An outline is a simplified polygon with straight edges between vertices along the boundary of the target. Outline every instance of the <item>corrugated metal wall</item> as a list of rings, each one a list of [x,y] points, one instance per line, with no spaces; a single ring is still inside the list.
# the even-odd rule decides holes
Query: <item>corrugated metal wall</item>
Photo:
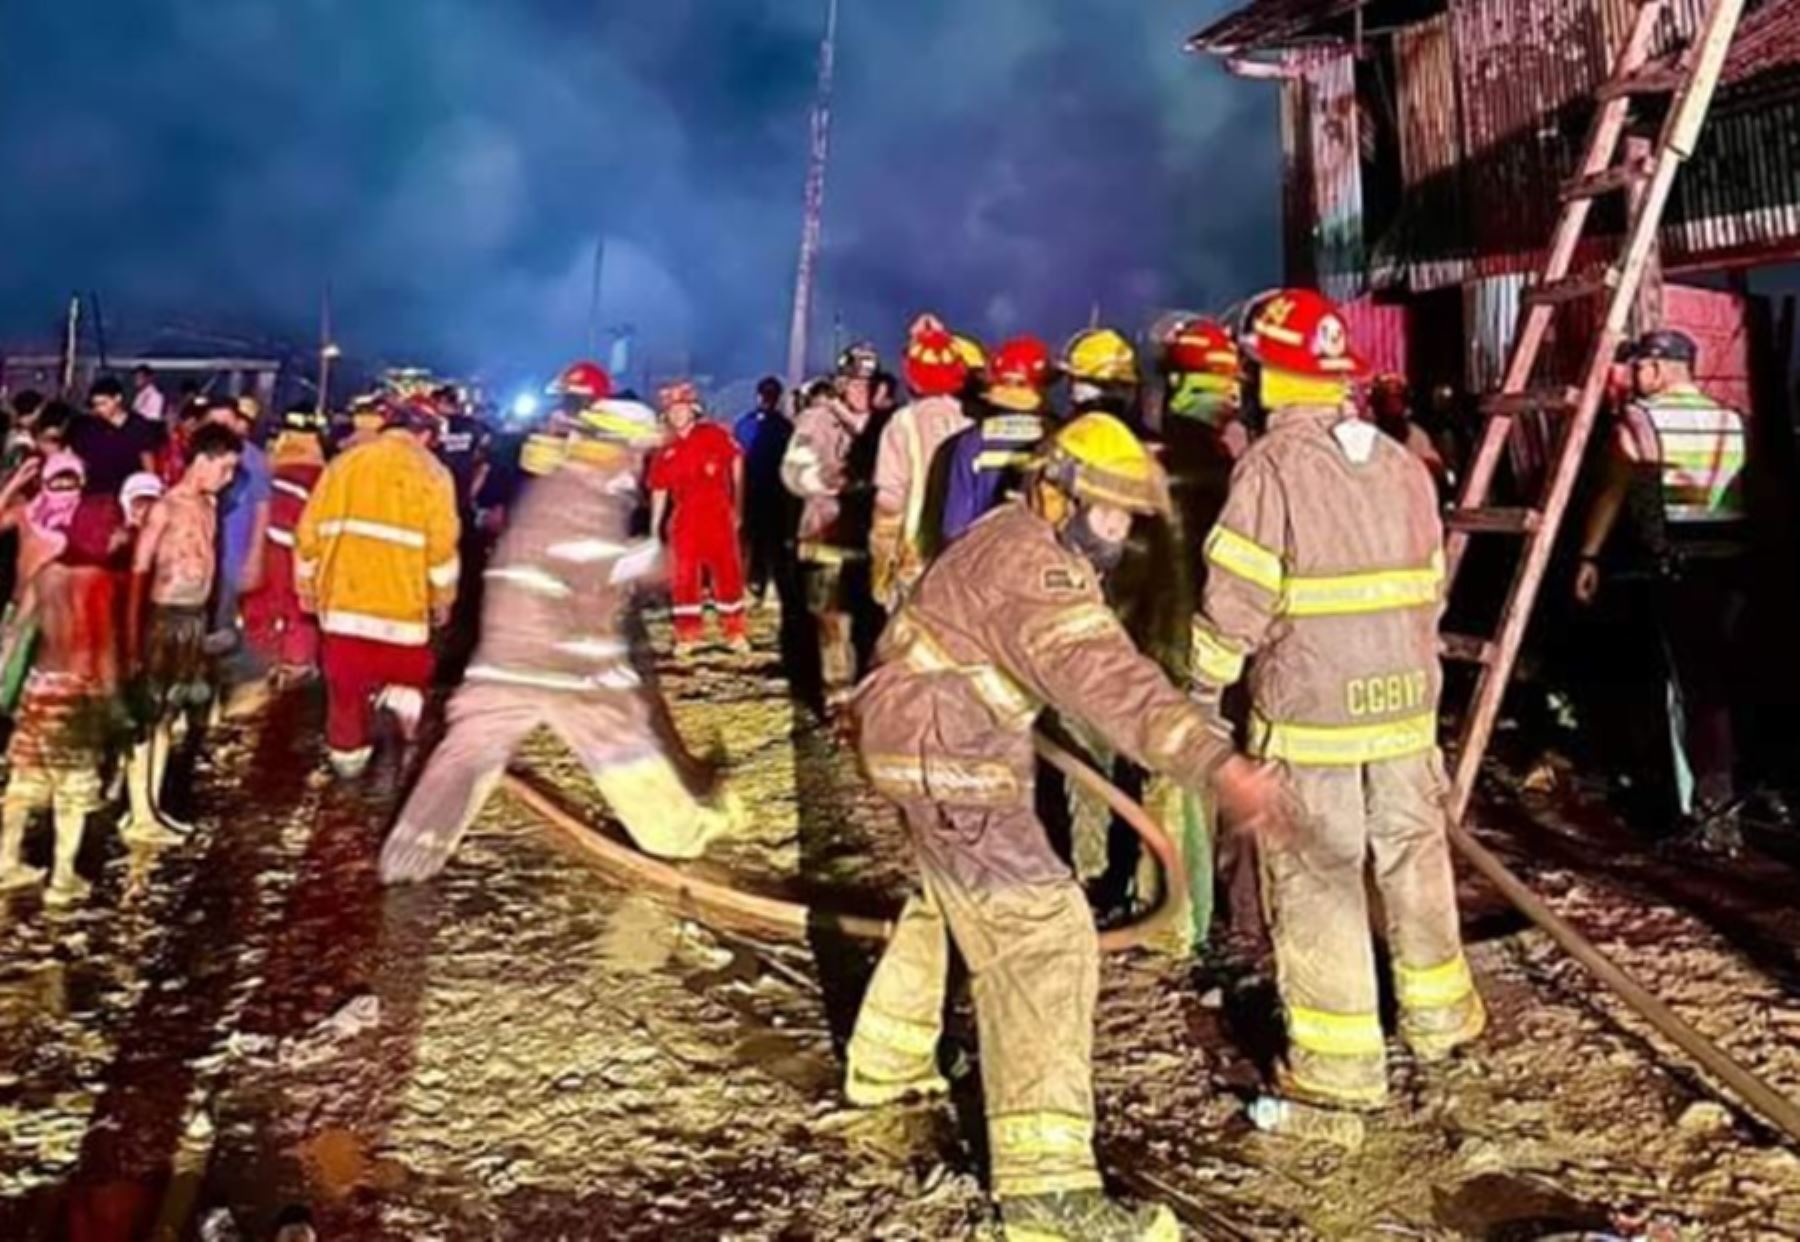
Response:
[[[1352,342],[1377,373],[1389,372],[1405,376],[1409,374],[1409,340],[1410,308],[1404,304],[1375,302],[1370,294],[1344,303],[1341,307]]]
[[[1361,165],[1353,56],[1346,53],[1320,61],[1306,71],[1306,91],[1314,214],[1313,248],[1318,286],[1336,300],[1350,300],[1367,286],[1367,263],[1364,243]]]
[[[1559,187],[1577,165],[1593,110],[1592,93],[1606,79],[1638,0],[1451,0],[1448,13],[1404,28],[1395,35],[1403,176],[1410,199],[1393,238],[1377,239],[1413,289],[1435,289],[1467,278],[1536,269],[1559,208]],[[1690,264],[1711,254],[1800,245],[1800,97],[1728,91],[1723,92],[1693,160],[1677,184],[1665,238],[1672,261]],[[1658,30],[1657,51],[1682,47],[1695,36],[1709,0],[1673,0]],[[1600,205],[1593,224],[1601,233],[1623,229],[1623,211],[1615,200]],[[1798,0],[1761,0],[1764,6]]]
[[[1774,249],[1800,240],[1800,97],[1786,102],[1768,103],[1746,112],[1714,114],[1705,130],[1698,150],[1677,180],[1671,204],[1670,223],[1662,232],[1666,263],[1688,263],[1726,252]]]
[[[1472,236],[1481,275],[1513,268],[1503,257],[1541,248],[1551,232],[1560,203],[1560,185],[1578,161],[1592,111],[1591,90],[1604,77],[1612,54],[1591,6],[1570,4],[1565,0],[1457,0],[1452,13],[1462,92],[1461,121],[1470,199],[1477,207]]]

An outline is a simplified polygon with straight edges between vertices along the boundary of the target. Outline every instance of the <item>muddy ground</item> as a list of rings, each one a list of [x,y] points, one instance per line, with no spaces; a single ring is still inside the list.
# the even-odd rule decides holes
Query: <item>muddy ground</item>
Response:
[[[859,1114],[838,1099],[839,1047],[870,964],[864,949],[830,939],[777,945],[709,931],[595,875],[514,801],[497,797],[441,882],[384,896],[372,868],[402,777],[391,763],[350,788],[322,780],[317,705],[303,694],[208,738],[192,780],[195,839],[156,855],[130,854],[97,822],[83,864],[100,882],[87,908],[57,914],[22,896],[0,910],[0,1238],[269,1237],[282,1210],[304,1206],[324,1239],[939,1239],[990,1235],[982,1192],[977,1060],[966,1011],[952,1016],[953,1102]],[[1240,960],[1180,964],[1140,954],[1108,961],[1097,1053],[1103,1159],[1121,1190],[1171,1202],[1197,1238],[1534,1238],[1585,1230],[1703,1238],[1800,1238],[1800,1154],[1731,1103],[1549,942],[1468,881],[1473,964],[1493,1011],[1492,1033],[1471,1055],[1427,1072],[1395,1049],[1396,1101],[1355,1154],[1256,1134],[1242,1116],[1277,1033],[1268,979]],[[1520,803],[1497,780],[1480,831],[1571,920],[1687,1019],[1790,1096],[1800,1099],[1800,1007],[1793,863],[1760,853],[1737,865],[1663,862],[1570,790]],[[664,669],[678,724],[696,751],[721,754],[755,812],[753,831],[708,862],[766,886],[894,903],[906,885],[906,851],[893,816],[860,785],[848,754],[787,697],[763,622],[759,654]],[[555,742],[539,737],[523,760],[603,828],[605,810]]]

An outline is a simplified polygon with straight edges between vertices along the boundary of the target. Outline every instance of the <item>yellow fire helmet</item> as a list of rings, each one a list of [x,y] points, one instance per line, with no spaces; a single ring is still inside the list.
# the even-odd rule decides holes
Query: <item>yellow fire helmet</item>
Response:
[[[952,346],[969,372],[985,371],[989,363],[986,352],[980,342],[974,338],[960,333],[953,333]]]
[[[1135,349],[1121,334],[1110,328],[1084,330],[1069,341],[1060,366],[1070,380],[1094,384],[1135,384],[1140,381]]]
[[[1113,415],[1097,412],[1080,415],[1056,431],[1042,457],[1040,468],[1043,479],[1082,501],[1115,505],[1140,515],[1168,515],[1171,505],[1168,484],[1164,470],[1129,427]]]

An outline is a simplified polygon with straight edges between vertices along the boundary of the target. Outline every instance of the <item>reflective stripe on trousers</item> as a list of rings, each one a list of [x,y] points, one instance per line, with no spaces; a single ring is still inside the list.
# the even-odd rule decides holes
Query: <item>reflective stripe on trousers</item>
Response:
[[[922,863],[923,896],[910,900],[868,988],[849,1049],[857,1070],[888,1082],[932,1072],[925,1034],[934,1048],[942,1020],[952,940],[968,966],[977,1018],[994,1193],[1000,1198],[1098,1188],[1101,1183],[1092,1148],[1093,1108],[1091,1053],[1098,980],[1098,940],[1085,896],[1074,880],[974,890]],[[939,810],[931,803],[914,802],[902,807],[915,832],[936,834]],[[1013,812],[1035,819],[1028,807]]]
[[[1298,1096],[1346,1106],[1376,1106],[1386,1099],[1384,1040],[1378,1018],[1378,985],[1364,881],[1369,868],[1382,899],[1401,997],[1419,1006],[1435,1000],[1438,1012],[1479,1005],[1463,960],[1447,837],[1442,763],[1436,751],[1354,767],[1288,767],[1288,777],[1307,814],[1294,842],[1262,847],[1262,867],[1290,1044],[1282,1084]],[[1401,1026],[1409,1040],[1420,1027],[1409,1016],[1432,1010],[1415,1007]]]

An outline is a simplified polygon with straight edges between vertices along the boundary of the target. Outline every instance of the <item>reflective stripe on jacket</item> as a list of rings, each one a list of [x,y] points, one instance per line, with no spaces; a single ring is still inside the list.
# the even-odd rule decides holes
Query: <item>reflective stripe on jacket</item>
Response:
[[[1208,583],[1193,635],[1192,662],[1196,681],[1216,688],[1243,677],[1248,662],[1254,712],[1250,740],[1254,753],[1304,766],[1349,766],[1423,753],[1436,745],[1436,710],[1442,684],[1436,636],[1444,585],[1441,524],[1430,474],[1403,447],[1364,424],[1346,424],[1336,409],[1298,407],[1277,411],[1269,434],[1251,448],[1234,472],[1226,506],[1204,547]]]
[[[340,455],[324,469],[296,529],[295,583],[302,600],[312,604],[324,633],[369,638],[406,647],[429,643],[432,608],[448,606],[455,598],[459,574],[458,543],[460,528],[450,473],[410,433],[395,430]]]
[[[1193,787],[1203,787],[1232,749],[1220,726],[1165,678],[1154,662],[1137,650],[1107,604],[1091,565],[1059,544],[1052,526],[1020,503],[1004,505],[939,554],[881,639],[878,668],[859,695],[857,706],[863,763],[877,789],[900,803],[927,801],[971,812],[952,838],[920,842],[939,864],[972,884],[998,878],[1031,883],[1068,874],[1033,819],[1023,817],[1030,830],[982,830],[982,811],[1031,805],[1034,767],[1030,729],[1044,706],[1085,724],[1117,751]]]
[[[1744,420],[1738,412],[1719,404],[1691,385],[1682,385],[1626,407],[1622,445],[1626,458],[1635,464],[1658,466],[1661,503],[1667,522],[1674,524],[1741,521],[1746,515],[1741,483],[1747,460],[1747,438]]]

